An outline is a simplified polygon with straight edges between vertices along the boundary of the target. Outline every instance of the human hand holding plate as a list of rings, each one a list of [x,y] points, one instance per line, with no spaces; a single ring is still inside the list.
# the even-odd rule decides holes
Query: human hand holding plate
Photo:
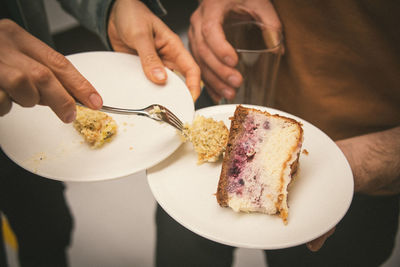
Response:
[[[185,48],[178,35],[174,33],[155,15],[141,2],[135,0],[117,0],[113,5],[110,13],[108,27],[108,35],[111,45],[115,51],[139,55],[143,68],[145,74],[149,79],[157,84],[166,84],[167,76],[164,66],[170,69],[179,71],[186,79],[186,84],[194,100],[196,100],[200,94],[200,72],[199,68],[190,54]]]
[[[95,89],[64,56],[27,32],[17,24],[10,20],[5,19],[0,21],[0,62],[0,116],[6,115],[11,110],[13,102],[25,107],[31,107],[37,105],[42,105],[49,106],[59,118],[61,120],[66,123],[72,122],[75,118],[76,114],[73,96],[92,109],[99,109],[102,104],[102,99]]]
[[[297,117],[278,110],[255,106],[247,106],[295,119],[303,124],[304,134],[304,141],[303,146],[309,153],[301,156],[298,174],[289,194],[289,213],[288,224],[284,225],[279,217],[256,213],[237,213],[230,209],[220,207],[216,201],[215,194],[221,169],[221,162],[197,165],[197,157],[190,145],[184,144],[173,154],[165,160],[148,170],[148,182],[157,201],[166,212],[179,223],[195,233],[214,241],[231,246],[248,248],[265,249],[276,249],[285,248],[307,243],[325,234],[337,224],[347,212],[353,196],[353,179],[350,167],[342,152],[328,136],[311,124]],[[198,110],[195,114],[224,121],[226,125],[230,125],[229,120],[235,109],[236,105],[221,105]]]
[[[118,123],[118,132],[111,142],[98,149],[90,148],[72,125],[61,122],[47,107],[39,106],[31,108],[23,108],[16,105],[8,115],[0,119],[0,145],[7,156],[24,168],[43,177],[64,181],[94,181],[119,178],[148,168],[163,160],[176,150],[181,144],[180,136],[173,127],[165,123],[161,123],[142,116],[112,114],[113,119]],[[147,79],[143,72],[139,57],[122,53],[112,52],[89,52],[67,56],[73,65],[90,81],[103,97],[106,105],[124,108],[140,108],[156,103],[167,107],[184,122],[192,121],[194,113],[194,106],[192,98],[184,82],[175,74],[167,69],[168,79],[165,85],[156,85]]]

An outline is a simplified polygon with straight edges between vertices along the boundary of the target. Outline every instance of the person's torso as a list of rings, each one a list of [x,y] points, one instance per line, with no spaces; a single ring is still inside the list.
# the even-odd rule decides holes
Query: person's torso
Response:
[[[274,3],[284,27],[286,52],[282,59],[281,67],[277,83],[276,107],[299,116],[320,128],[335,140],[390,128],[400,125],[400,38],[399,23],[400,1],[320,1],[278,0]]]
[[[49,45],[53,45],[53,43],[50,32],[47,18],[44,4],[42,0],[1,0],[0,7],[1,8],[0,15],[0,19],[6,18],[12,20],[18,24],[22,27],[27,31],[39,39],[43,41]]]

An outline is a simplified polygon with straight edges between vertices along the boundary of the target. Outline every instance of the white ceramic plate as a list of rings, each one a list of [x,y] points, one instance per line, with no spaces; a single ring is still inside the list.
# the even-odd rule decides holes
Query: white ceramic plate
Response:
[[[118,132],[113,141],[98,149],[91,149],[84,141],[71,124],[63,124],[48,107],[38,106],[31,108],[22,108],[18,105],[14,105],[11,112],[0,119],[0,144],[5,153],[14,161],[25,169],[47,178],[65,181],[91,181],[117,178],[134,173],[152,166],[166,158],[181,145],[181,141],[175,129],[167,124],[157,122],[148,118],[134,115],[123,115],[111,114],[118,124]],[[127,108],[142,108],[154,103],[164,105],[177,115],[183,121],[192,121],[194,113],[194,105],[190,94],[184,82],[175,74],[167,69],[168,81],[165,86],[159,86],[152,83],[145,77],[138,56],[111,52],[90,52],[72,55],[68,57],[78,70],[89,80],[102,96],[105,105]]]
[[[190,230],[204,237],[220,243],[237,247],[264,249],[274,249],[290,247],[305,243],[318,237],[328,231],[339,222],[349,208],[353,194],[353,179],[350,167],[342,152],[330,138],[321,131],[309,123],[299,118],[280,111],[263,107],[251,106],[268,112],[293,118],[303,123],[304,135],[303,149],[309,151],[308,155],[302,153],[300,157],[300,166],[298,176],[289,192],[289,211],[288,224],[284,225],[279,217],[256,213],[248,214],[235,212],[229,208],[223,208],[218,205],[215,195],[221,169],[221,162],[196,165],[197,157],[190,144],[183,145],[173,154],[165,160],[147,171],[149,185],[156,199],[163,209],[178,222]],[[236,105],[222,105],[198,110],[196,114],[221,120],[229,127],[230,123],[228,118],[233,115]]]

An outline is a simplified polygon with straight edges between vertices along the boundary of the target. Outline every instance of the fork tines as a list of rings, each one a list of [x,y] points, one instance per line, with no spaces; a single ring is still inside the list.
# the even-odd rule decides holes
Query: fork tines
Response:
[[[164,113],[167,118],[168,121],[167,122],[176,128],[181,131],[183,128],[183,124],[181,120],[173,113],[168,109],[160,105],[161,110],[165,111],[165,113]]]

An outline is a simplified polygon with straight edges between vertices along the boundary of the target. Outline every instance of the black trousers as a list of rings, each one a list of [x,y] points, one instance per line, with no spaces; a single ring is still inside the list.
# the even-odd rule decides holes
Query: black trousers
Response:
[[[288,267],[299,266],[310,267],[315,266],[350,267],[379,266],[387,260],[393,249],[398,225],[399,197],[374,198],[363,196],[355,196],[350,209],[342,221],[338,224],[335,232],[318,252],[311,252],[303,245],[291,248],[265,251],[269,267]],[[222,245],[199,236],[188,230],[176,222],[158,206],[156,215],[157,231],[156,266],[161,267],[200,266],[231,267],[234,247]]]
[[[352,267],[379,266],[390,256],[393,249],[398,226],[399,212],[399,196],[381,197],[374,197],[362,195],[355,195],[349,211],[338,225],[335,232],[327,241],[319,252],[311,252],[303,245],[291,248],[265,251],[269,267],[294,267],[331,266],[338,267],[347,266]],[[234,247],[222,245],[196,235],[176,222],[158,206],[156,214],[157,233],[156,262],[157,267],[204,266],[231,267]],[[212,104],[211,100],[203,93],[199,99],[196,107],[200,108]]]
[[[70,243],[73,222],[72,217],[64,196],[64,187],[63,183],[38,176],[23,169],[14,163],[0,150],[0,210],[8,219],[11,227],[16,236],[18,243],[18,256],[21,266],[50,266],[54,267],[63,266],[67,266],[66,249]],[[0,239],[0,266],[6,266],[6,258],[2,239]],[[0,226],[0,237],[2,235]]]

